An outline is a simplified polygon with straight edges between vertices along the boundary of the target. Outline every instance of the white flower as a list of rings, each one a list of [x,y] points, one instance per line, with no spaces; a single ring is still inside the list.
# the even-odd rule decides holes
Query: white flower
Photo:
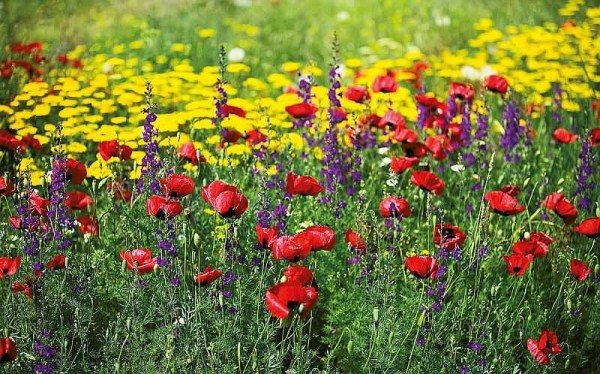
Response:
[[[391,159],[388,157],[386,157],[381,160],[379,165],[382,166],[386,166],[390,164],[391,163]]]
[[[459,173],[465,170],[465,166],[461,164],[455,164],[450,167],[451,170],[457,173]]]
[[[252,0],[235,0],[233,1],[234,5],[235,5],[239,7],[246,7],[246,8],[251,6],[252,4]]]
[[[336,16],[337,20],[341,22],[343,22],[349,19],[350,15],[347,11],[343,10],[339,12],[338,12]]]
[[[381,155],[383,155],[387,153],[389,149],[388,147],[383,147],[379,148],[377,152]]]
[[[230,50],[227,55],[229,62],[236,63],[240,62],[244,59],[245,55],[245,51],[242,49],[238,47],[237,47]]]

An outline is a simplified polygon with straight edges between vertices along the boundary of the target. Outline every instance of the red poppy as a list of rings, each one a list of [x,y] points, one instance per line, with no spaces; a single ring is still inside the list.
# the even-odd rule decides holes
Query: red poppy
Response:
[[[23,152],[25,149],[25,145],[11,133],[5,130],[0,130],[0,147],[13,152],[19,149]]]
[[[280,319],[284,319],[288,317],[291,309],[296,311],[301,317],[306,315],[315,307],[318,297],[318,291],[313,287],[303,287],[301,283],[297,282],[286,282],[277,284],[266,291],[265,300],[267,308],[272,315]]]
[[[402,129],[406,126],[406,122],[402,114],[391,109],[389,109],[380,120],[377,126],[382,129],[386,128],[390,128],[398,130]]]
[[[66,192],[65,204],[69,210],[84,210],[89,208],[94,202],[92,198],[84,192],[80,191],[76,191],[72,192]]]
[[[416,95],[415,97],[417,104],[422,106],[428,109],[430,115],[445,115],[447,111],[447,104],[433,96],[421,95]]]
[[[181,198],[190,194],[194,191],[195,184],[193,179],[187,175],[175,174],[171,174],[166,178],[161,178],[160,181],[163,191],[166,196],[172,197]]]
[[[500,191],[504,192],[510,195],[511,196],[515,197],[519,196],[521,192],[519,187],[514,185],[506,185],[502,187]]]
[[[366,87],[360,86],[352,86],[347,88],[344,95],[347,99],[361,104],[370,99],[370,95]]]
[[[55,270],[64,269],[66,266],[66,257],[62,254],[57,254],[46,264],[46,268],[49,269]]]
[[[578,137],[578,135],[574,134],[563,128],[557,128],[553,133],[553,138],[556,142],[561,143],[573,143]]]
[[[519,205],[516,198],[504,192],[500,191],[491,191],[484,194],[484,199],[488,204],[491,210],[496,213],[505,216],[509,216],[518,214],[524,211],[525,209],[523,206]]]
[[[29,209],[32,214],[36,214],[40,216],[45,216],[47,211],[47,207],[51,204],[49,199],[45,199],[41,197],[35,193],[31,193],[29,196]]]
[[[554,239],[548,235],[542,232],[534,232],[530,233],[530,239],[528,240],[540,242],[544,244],[549,245],[553,243]]]
[[[99,225],[96,219],[91,215],[87,215],[85,216],[79,216],[77,219],[80,225],[79,229],[81,234],[85,236],[86,235],[97,237],[99,234]]]
[[[255,228],[258,242],[260,246],[264,249],[269,248],[271,241],[279,236],[279,230],[276,225],[270,228],[265,228],[259,225],[256,225]]]
[[[303,286],[307,286],[312,284],[313,280],[313,274],[310,269],[306,268],[305,266],[299,265],[289,265],[283,272],[284,278],[283,282],[295,283],[299,283]]]
[[[162,220],[173,218],[180,214],[182,212],[183,208],[180,203],[174,200],[168,199],[162,196],[155,195],[150,197],[147,201],[147,214]]]
[[[152,254],[151,250],[144,248],[138,248],[140,249],[128,250],[122,250],[120,253],[120,257],[122,261],[126,262],[128,269],[133,272],[137,271],[138,274],[141,275],[152,272],[157,264],[157,257],[152,258]]]
[[[10,362],[16,360],[17,356],[17,352],[16,345],[12,339],[4,337],[6,338],[0,338],[0,363],[5,363]]]
[[[589,218],[582,221],[579,225],[574,228],[575,232],[586,236],[593,239],[600,237],[600,217]]]
[[[484,85],[487,90],[504,95],[507,91],[509,86],[507,80],[503,77],[499,75],[491,75],[486,77],[484,81]]]
[[[295,235],[305,239],[311,244],[311,251],[325,250],[329,251],[333,249],[335,245],[336,241],[335,235],[334,231],[330,228],[326,226],[320,225],[316,225],[307,228],[300,232]]]
[[[527,339],[527,347],[530,352],[534,358],[536,362],[542,365],[549,365],[550,363],[549,354],[557,354],[561,352],[561,348],[558,344],[558,337],[552,330],[546,330],[542,331],[539,342],[531,338]]]
[[[21,140],[22,144],[38,152],[42,150],[42,146],[39,140],[30,135],[24,135],[26,136],[22,136]]]
[[[590,134],[589,136],[590,140],[590,144],[593,148],[594,147],[600,146],[600,127],[596,127],[598,128],[593,128],[590,130]]]
[[[390,196],[383,199],[380,203],[379,207],[379,211],[382,216],[386,218],[391,217],[400,217],[405,218],[410,217],[411,213],[411,209],[409,203],[403,198],[394,196]]]
[[[444,182],[438,177],[434,174],[428,171],[413,171],[411,178],[411,182],[416,186],[426,191],[434,193],[436,196],[440,196],[443,193],[445,186]]]
[[[83,163],[71,158],[66,160],[66,178],[71,184],[76,185],[80,185],[87,176],[87,172],[86,165]]]
[[[124,145],[119,145],[118,139],[113,140],[100,142],[98,145],[98,149],[101,156],[106,162],[112,157],[117,157],[125,161],[130,159],[133,150],[130,146]]]
[[[359,119],[360,123],[363,125],[374,127],[378,126],[379,123],[381,119],[382,118],[377,115],[372,113],[361,116]]]
[[[531,239],[513,243],[512,250],[514,254],[525,256],[531,255],[535,257],[545,257],[548,252],[548,245],[540,241]]]
[[[14,192],[14,182],[11,180],[6,181],[5,178],[0,176],[0,196],[4,196],[8,197],[12,195]]]
[[[435,246],[446,249],[452,251],[457,247],[461,247],[466,239],[466,235],[462,232],[458,226],[454,226],[449,224],[436,224],[433,231],[434,238],[434,242]]]
[[[471,102],[474,100],[475,91],[472,85],[468,83],[452,82],[450,86],[449,95],[453,97]]]
[[[319,183],[316,179],[310,176],[304,176],[289,172],[286,179],[286,192],[292,195],[311,196],[317,195],[325,189],[319,184]]]
[[[198,273],[194,278],[194,282],[201,286],[204,286],[209,284],[221,277],[222,273],[219,269],[213,269],[209,264],[204,270],[204,271]]]
[[[415,276],[422,279],[428,278],[435,279],[436,273],[438,269],[438,262],[434,257],[430,256],[414,256],[405,258],[405,265],[409,272]]]
[[[11,276],[15,274],[21,262],[21,258],[18,256],[14,258],[4,257],[0,257],[0,280],[6,276]]]
[[[252,129],[252,130],[247,131],[245,135],[246,142],[248,142],[254,145],[260,144],[261,143],[266,142],[267,138],[263,133],[256,129]]]
[[[22,283],[18,281],[14,281],[11,285],[11,292],[14,293],[18,293],[23,292],[29,300],[33,299],[33,281],[32,279],[28,279],[23,283]]]
[[[246,112],[241,108],[227,104],[226,104],[221,107],[221,111],[223,115],[223,117],[227,117],[231,114],[244,118],[246,117]]]
[[[350,229],[348,229],[345,234],[345,242],[349,244],[354,249],[361,251],[365,250],[366,246],[365,241],[361,238],[359,234]]]
[[[317,111],[318,111],[318,107],[311,103],[303,102],[284,107],[286,111],[290,116],[297,119],[300,118],[305,118],[314,116]]]
[[[187,142],[180,146],[177,152],[183,159],[188,161],[192,163],[192,165],[198,165],[198,154],[194,145],[193,142]],[[206,162],[205,157],[200,153],[200,162]]]
[[[222,149],[223,148],[225,144],[234,144],[238,142],[243,136],[243,134],[237,130],[224,128],[221,132],[222,138],[220,143],[217,147],[218,149]]]
[[[415,157],[409,157],[404,156],[400,157],[392,157],[391,159],[390,168],[393,172],[398,174],[403,172],[415,165],[419,163],[419,158]]]
[[[132,195],[132,194],[131,190],[126,189],[123,182],[119,180],[115,180],[113,183],[109,182],[107,186],[109,191],[113,193],[116,200],[123,200],[128,202],[131,201]]]
[[[209,203],[221,216],[228,218],[238,218],[245,212],[248,207],[248,199],[241,193],[237,187],[218,181],[213,181],[208,185],[203,187],[201,192],[204,201]]]
[[[515,275],[520,278],[525,272],[534,258],[534,256],[530,254],[526,255],[516,254],[512,254],[508,256],[502,256],[505,262],[507,267],[507,271],[508,271],[510,275]]]
[[[291,236],[287,235],[285,236],[281,236],[272,240],[270,244],[271,249],[274,259],[278,260],[285,259],[292,262],[296,262],[307,257],[310,253],[312,249],[312,245],[308,238],[297,235]]]
[[[571,224],[576,220],[578,213],[574,205],[561,193],[557,192],[553,192],[541,203],[545,208],[553,211],[560,217],[561,217],[566,224]]]
[[[372,87],[374,92],[378,92],[391,93],[396,92],[398,87],[395,78],[388,75],[383,75],[375,78],[374,82]]]
[[[591,267],[588,267],[585,261],[583,261],[575,259],[570,259],[570,269],[573,276],[577,279],[582,282],[585,281],[588,276],[591,272],[592,271]]]
[[[402,143],[414,143],[418,142],[418,136],[416,132],[414,130],[405,128],[398,128],[400,129],[396,129],[392,135],[391,139]]]
[[[447,158],[447,154],[444,145],[450,143],[445,135],[439,135],[437,136],[430,136],[425,139],[425,146],[428,151],[432,154],[435,160],[439,161],[443,160]]]
[[[421,158],[426,156],[428,151],[427,147],[422,143],[418,142],[413,142],[415,143],[402,143],[402,145],[401,145],[406,157],[414,157]]]

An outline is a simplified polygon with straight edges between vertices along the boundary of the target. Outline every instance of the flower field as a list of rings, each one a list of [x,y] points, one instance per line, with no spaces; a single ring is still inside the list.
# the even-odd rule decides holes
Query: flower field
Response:
[[[130,19],[141,31],[114,30],[103,39],[71,44],[49,32],[45,40],[18,40],[17,17],[2,25],[9,38],[0,54],[0,366],[5,373],[347,372],[468,373],[597,373],[600,369],[600,305],[600,7],[584,0],[571,0],[549,9],[555,13],[500,26],[487,17],[457,27],[457,35],[470,34],[454,45],[441,34],[454,19],[435,11],[436,45],[415,46],[410,38],[379,37],[367,47],[358,45],[372,36],[358,32],[355,40],[347,32],[364,19],[341,11],[335,14],[341,33],[321,13],[322,24],[305,28],[305,40],[299,37],[303,22],[286,24],[290,3],[240,1],[200,2],[220,16],[235,6],[257,13],[281,14],[281,24],[256,25],[230,16],[188,25],[188,17],[164,30]],[[393,33],[396,12],[376,32]],[[0,9],[12,17],[19,8],[0,1]],[[268,29],[284,36],[276,46]],[[95,31],[80,31],[86,39]]]

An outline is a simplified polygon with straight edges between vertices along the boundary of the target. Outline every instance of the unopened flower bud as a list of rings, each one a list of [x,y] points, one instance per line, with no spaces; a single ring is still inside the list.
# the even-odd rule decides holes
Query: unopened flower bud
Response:
[[[379,316],[379,310],[378,308],[374,308],[373,311],[373,320],[376,324],[378,322]]]
[[[352,354],[353,346],[353,342],[354,341],[350,340],[347,345],[347,350],[348,354]]]

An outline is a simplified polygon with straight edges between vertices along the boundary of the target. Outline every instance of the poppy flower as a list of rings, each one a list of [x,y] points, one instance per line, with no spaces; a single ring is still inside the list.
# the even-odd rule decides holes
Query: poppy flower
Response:
[[[289,283],[295,282],[299,283],[303,286],[307,286],[312,284],[313,279],[313,274],[310,269],[306,268],[305,266],[299,265],[289,265],[284,271],[283,269],[283,274],[285,278],[284,282],[291,282]]]
[[[591,272],[592,271],[591,267],[588,267],[585,261],[583,261],[575,259],[570,259],[570,269],[573,276],[577,279],[582,282],[586,279]]]
[[[66,266],[66,257],[62,254],[57,254],[46,264],[46,268],[49,269],[55,270],[64,269]]]
[[[239,117],[244,118],[246,117],[246,112],[241,108],[227,104],[224,104],[221,108],[221,112],[223,117],[227,117],[231,114],[233,114]]]
[[[576,220],[578,213],[574,205],[561,193],[557,192],[552,192],[549,196],[545,198],[542,204],[544,208],[554,211],[566,224],[571,224]]]
[[[391,109],[389,109],[380,120],[377,127],[382,129],[386,128],[399,129],[405,128],[406,122],[402,114]]]
[[[578,233],[586,236],[593,239],[600,237],[600,217],[589,218],[582,221],[579,225],[575,227],[574,231]]]
[[[440,196],[443,193],[445,186],[444,182],[438,177],[434,174],[428,171],[413,171],[411,178],[411,182],[416,186],[426,191],[434,193],[436,196]]]
[[[86,165],[83,163],[71,158],[66,160],[66,179],[73,185],[80,185],[84,181],[87,176],[87,172]]]
[[[79,223],[79,230],[81,234],[85,236],[87,235],[95,237],[99,236],[99,225],[96,219],[91,215],[84,216],[80,216],[76,218]]]
[[[114,140],[99,142],[98,146],[98,150],[102,158],[106,161],[113,157],[117,157],[124,161],[130,160],[133,149],[131,147],[126,145],[119,145],[118,140]]]
[[[422,279],[428,278],[435,279],[436,273],[438,269],[438,262],[434,257],[430,256],[413,256],[405,258],[405,265],[409,272],[415,276]]]
[[[213,181],[208,185],[203,187],[201,192],[204,201],[209,203],[222,217],[231,218],[238,218],[248,209],[248,199],[241,193],[237,187],[218,181]]]
[[[516,254],[512,254],[508,256],[502,256],[505,262],[507,267],[507,271],[508,271],[510,275],[515,275],[520,278],[525,272],[534,258],[534,256],[530,254],[526,255]]]
[[[181,158],[192,163],[192,165],[197,165],[199,161],[197,151],[193,143],[194,142],[187,142],[180,146],[177,151]],[[206,162],[205,158],[201,153],[200,158],[200,162]]]
[[[417,104],[425,107],[428,111],[431,117],[438,115],[445,116],[447,109],[447,104],[433,96],[430,96],[418,94],[415,97]]]
[[[350,229],[348,229],[345,233],[345,242],[349,244],[354,249],[361,251],[365,250],[366,246],[365,241],[361,238],[359,234]]]
[[[404,156],[400,157],[392,157],[391,159],[390,168],[392,172],[399,174],[405,171],[415,165],[419,163],[419,158],[415,157],[409,157]]]
[[[414,143],[418,142],[418,136],[416,132],[414,130],[405,128],[397,128],[394,132],[391,137],[391,139],[401,143]]]
[[[383,199],[380,203],[379,207],[379,211],[382,216],[386,218],[391,217],[400,217],[405,218],[410,217],[411,209],[409,203],[403,198],[394,196],[390,196]]]
[[[5,178],[0,176],[0,196],[4,196],[8,197],[12,195],[14,192],[14,182],[11,180],[6,181]]]
[[[433,156],[435,160],[439,161],[443,160],[447,158],[447,152],[446,154],[445,144],[450,143],[445,135],[440,135],[438,136],[430,136],[426,138],[424,143],[426,150],[430,152]]]
[[[519,205],[516,198],[504,192],[500,191],[491,191],[484,194],[484,199],[488,204],[491,210],[496,213],[505,216],[509,216],[518,214],[524,211],[525,209],[523,206]]]
[[[422,143],[418,142],[413,142],[415,143],[402,143],[402,145],[401,145],[406,157],[414,157],[421,158],[426,156],[428,151],[427,147]]]
[[[347,99],[361,104],[370,99],[370,95],[368,89],[362,86],[352,86],[347,88],[344,94],[344,95]]]
[[[284,107],[286,111],[292,117],[297,119],[301,118],[305,118],[313,116],[318,111],[318,107],[311,103],[303,102]]]
[[[296,235],[287,235],[285,236],[281,236],[272,240],[270,246],[274,259],[278,260],[285,259],[292,262],[296,262],[307,257],[310,253],[312,249],[312,244],[307,237]]]
[[[446,249],[452,251],[457,247],[461,247],[464,242],[467,236],[462,232],[458,226],[454,226],[449,224],[436,224],[433,231],[434,238],[434,242],[435,246]]]
[[[166,196],[172,197],[181,198],[190,194],[194,191],[195,184],[193,179],[187,175],[177,174],[171,174],[166,178],[161,178],[160,181],[163,191]]]
[[[509,86],[507,80],[503,77],[499,75],[490,75],[486,77],[483,84],[487,90],[504,95],[507,91]]]
[[[336,241],[335,235],[334,231],[330,228],[326,226],[320,225],[316,225],[307,228],[300,232],[295,235],[307,240],[311,245],[311,251],[325,250],[329,251],[333,249],[335,245]]]
[[[247,131],[245,135],[246,142],[248,142],[254,145],[260,144],[261,143],[266,142],[267,138],[263,133],[256,129],[252,129],[252,130]]]
[[[147,214],[162,220],[173,218],[180,214],[182,212],[183,208],[180,203],[174,200],[170,200],[162,196],[155,195],[150,197],[147,201]]]
[[[204,271],[198,273],[194,278],[194,282],[201,286],[204,286],[209,284],[221,277],[222,273],[219,269],[213,269],[209,264],[204,270]]]
[[[114,182],[109,182],[107,186],[109,191],[113,194],[116,200],[122,200],[127,202],[131,201],[132,195],[132,191],[125,188],[125,186],[123,182],[119,180],[115,180]]]
[[[319,183],[316,179],[310,176],[304,176],[289,172],[286,179],[286,192],[291,195],[312,196],[318,195],[321,192],[325,190]]]
[[[596,127],[598,128],[592,128],[590,131],[589,140],[590,138],[590,144],[593,148],[594,147],[600,146],[600,127]]]
[[[318,299],[318,291],[313,287],[303,287],[301,283],[297,282],[280,283],[270,288],[266,291],[265,300],[267,308],[272,315],[280,319],[284,319],[288,317],[291,310],[296,310],[300,316],[306,316],[314,307]]]
[[[561,348],[558,344],[558,337],[552,330],[546,330],[542,331],[539,342],[530,337],[527,341],[527,347],[530,352],[534,358],[536,362],[542,365],[549,365],[550,363],[549,354],[557,354],[561,352]]]
[[[563,128],[557,128],[553,133],[552,138],[558,143],[565,143],[563,144],[573,143],[578,137],[578,135],[574,134]]]
[[[41,216],[45,216],[47,212],[47,208],[50,204],[50,200],[41,197],[35,193],[31,193],[29,196],[29,209],[31,213]]]
[[[221,134],[222,138],[220,143],[217,147],[218,149],[222,149],[225,145],[226,144],[236,144],[243,136],[243,134],[237,130],[225,128],[221,130]]]
[[[33,299],[33,281],[32,279],[28,279],[23,283],[22,283],[18,281],[14,281],[11,285],[11,292],[14,293],[18,293],[23,292],[29,300]]]
[[[453,97],[471,102],[474,100],[475,91],[472,85],[468,83],[452,82],[450,86],[449,95]]]
[[[554,241],[554,239],[548,235],[542,232],[534,232],[530,233],[530,239],[528,240],[535,241],[548,245],[552,244]]]
[[[6,338],[0,338],[0,363],[5,363],[13,361],[17,359],[17,354],[16,345],[12,339],[4,337]]]
[[[11,276],[15,274],[21,262],[21,258],[17,256],[16,258],[2,257],[0,259],[0,281],[3,277],[7,276]]]
[[[13,152],[19,149],[23,151],[25,150],[25,145],[11,133],[5,130],[0,130],[0,149],[4,148],[9,151]]]
[[[92,198],[84,192],[80,191],[76,191],[72,192],[66,192],[65,204],[69,210],[84,210],[89,208],[94,202]]]
[[[24,135],[26,136],[22,136],[21,141],[22,144],[36,151],[42,151],[42,146],[39,140],[34,137],[30,135]]]
[[[396,92],[398,87],[395,78],[388,75],[383,75],[375,77],[372,88],[374,92],[378,92],[391,93]]]
[[[505,185],[499,190],[506,193],[510,195],[511,196],[515,197],[519,196],[521,192],[519,187],[514,185]]]
[[[122,261],[126,262],[128,269],[133,272],[137,271],[138,274],[141,275],[152,272],[157,264],[157,257],[152,258],[152,254],[151,250],[144,248],[138,248],[140,249],[128,250],[122,250],[120,253],[120,257]]]
[[[512,249],[513,253],[524,256],[531,255],[535,257],[545,257],[548,251],[548,245],[540,241],[529,239],[531,240],[526,240],[513,243]]]
[[[265,249],[270,247],[270,242],[274,239],[279,236],[279,229],[275,226],[269,228],[265,228],[259,225],[256,225],[255,228],[258,242],[261,248]]]
[[[370,114],[362,115],[359,119],[360,123],[363,125],[373,127],[379,126],[378,125],[381,119],[381,117],[375,114],[371,113]]]

